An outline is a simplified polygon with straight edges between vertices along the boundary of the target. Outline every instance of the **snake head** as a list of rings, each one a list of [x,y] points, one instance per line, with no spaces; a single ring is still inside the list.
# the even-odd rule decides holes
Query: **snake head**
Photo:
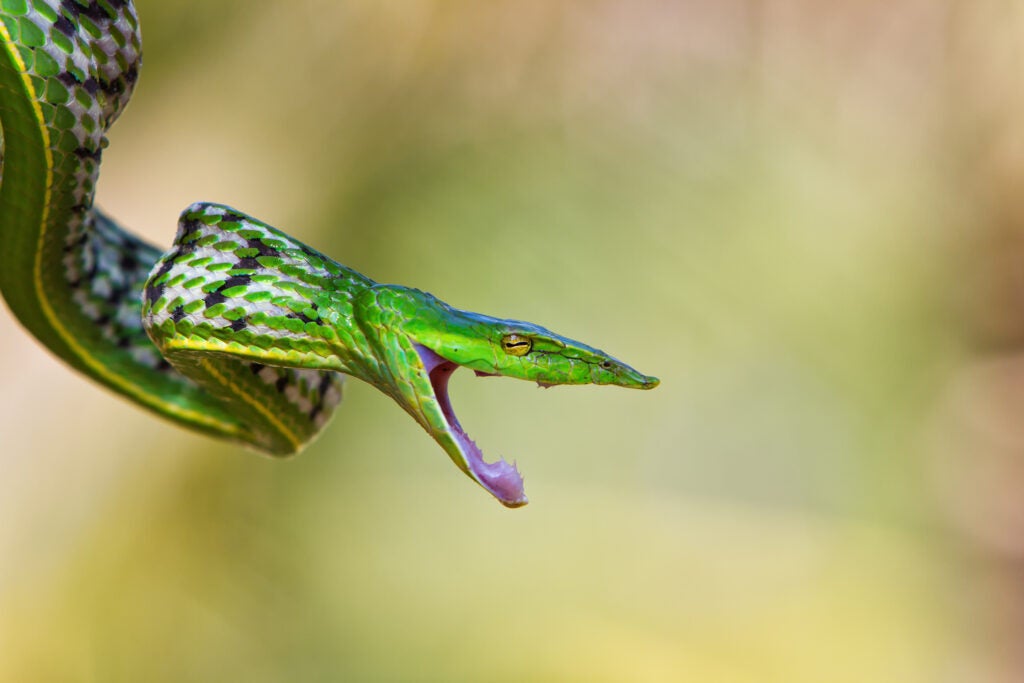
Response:
[[[429,294],[418,290],[381,284],[364,291],[355,302],[355,315],[379,362],[373,383],[390,388],[386,391],[430,433],[460,469],[509,508],[527,504],[522,478],[515,465],[502,459],[488,463],[477,445],[466,433],[455,414],[448,392],[449,379],[460,366],[472,370],[479,376],[504,376],[533,381],[544,387],[566,384],[607,384],[640,389],[653,389],[660,380],[643,374],[603,352],[530,323],[501,319],[455,309]]]

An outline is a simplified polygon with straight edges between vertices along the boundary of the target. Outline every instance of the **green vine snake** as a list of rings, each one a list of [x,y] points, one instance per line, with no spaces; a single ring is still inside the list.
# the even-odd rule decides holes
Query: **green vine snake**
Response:
[[[542,386],[595,383],[649,389],[659,382],[596,349],[528,323],[460,311],[417,289],[376,283],[256,219],[221,204],[197,203],[183,211],[171,251],[164,252],[134,237],[94,207],[94,193],[107,130],[127,104],[138,76],[142,41],[131,0],[0,0],[0,119],[3,137],[0,205],[0,290],[13,313],[36,338],[72,367],[156,413],[185,426],[278,456],[297,452],[322,429],[340,399],[343,374],[362,379],[390,396],[434,438],[459,468],[508,507],[527,502],[517,467],[502,460],[488,462],[460,425],[448,397],[448,380],[456,368],[535,381]]]

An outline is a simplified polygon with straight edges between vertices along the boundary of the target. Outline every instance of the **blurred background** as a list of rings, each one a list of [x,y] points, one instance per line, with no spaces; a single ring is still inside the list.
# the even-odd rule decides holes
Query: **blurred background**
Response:
[[[173,427],[73,374],[31,340],[5,309],[0,316],[0,676],[3,681],[1018,681],[1024,673],[1024,248],[1024,4],[992,0],[755,0],[294,2],[137,0],[145,38],[145,65],[134,101],[112,132],[98,202],[153,243],[169,245],[180,209],[199,198],[232,204],[280,227],[378,281],[417,286],[463,309],[533,321],[594,345],[663,380],[653,393],[581,386],[540,391],[533,384],[456,374],[451,395],[463,423],[489,455],[518,459],[532,503],[507,511],[457,470],[436,444],[383,394],[354,381],[328,430],[301,457],[278,462]]]

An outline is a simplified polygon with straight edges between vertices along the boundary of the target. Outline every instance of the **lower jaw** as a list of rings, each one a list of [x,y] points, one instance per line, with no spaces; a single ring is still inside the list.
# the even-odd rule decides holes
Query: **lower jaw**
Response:
[[[527,504],[528,500],[524,493],[523,480],[514,463],[511,464],[502,459],[492,463],[486,461],[481,450],[462,428],[452,408],[448,393],[448,386],[451,375],[460,367],[453,362],[445,359],[426,347],[416,344],[415,346],[430,380],[435,399],[438,403],[445,418],[448,434],[455,443],[463,460],[468,465],[470,476],[507,507],[520,507]]]

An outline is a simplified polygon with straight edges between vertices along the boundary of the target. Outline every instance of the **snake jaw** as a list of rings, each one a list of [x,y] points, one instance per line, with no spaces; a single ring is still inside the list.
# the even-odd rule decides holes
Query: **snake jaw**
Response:
[[[523,480],[515,464],[501,459],[492,463],[485,461],[481,450],[462,428],[452,407],[448,391],[450,377],[460,366],[456,363],[442,357],[432,350],[415,342],[414,347],[417,351],[446,424],[447,432],[453,438],[471,477],[498,499],[502,504],[513,508],[525,505],[528,501],[524,491]]]

